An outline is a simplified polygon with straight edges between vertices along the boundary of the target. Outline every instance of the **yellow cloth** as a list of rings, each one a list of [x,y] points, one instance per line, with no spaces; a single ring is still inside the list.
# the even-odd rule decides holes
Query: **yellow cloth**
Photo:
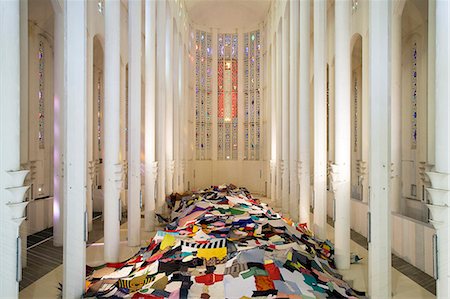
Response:
[[[223,248],[211,248],[201,249],[203,248],[198,249],[197,256],[197,257],[201,258],[210,259],[214,257],[221,259],[225,258],[227,254],[227,250],[226,247],[221,247]]]
[[[162,250],[166,249],[167,247],[171,247],[175,245],[176,241],[175,237],[169,234],[166,234],[163,239],[161,243],[160,248]]]

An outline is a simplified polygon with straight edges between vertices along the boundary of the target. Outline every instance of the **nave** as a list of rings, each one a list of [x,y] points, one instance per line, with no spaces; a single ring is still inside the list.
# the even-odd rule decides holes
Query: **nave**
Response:
[[[396,267],[431,293],[418,289],[417,297],[449,298],[448,213],[450,160],[449,121],[449,2],[442,0],[301,0],[100,0],[82,1],[60,0],[0,0],[0,195],[4,207],[0,208],[1,278],[2,298],[18,298],[21,284],[47,284],[37,276],[58,266],[63,298],[78,298],[86,293],[86,267],[89,263],[88,248],[97,248],[98,261],[115,264],[135,254],[155,233],[161,217],[170,217],[165,196],[233,182],[270,201],[282,216],[308,227],[319,240],[333,239],[335,266],[342,274],[352,268],[352,233],[368,241],[360,289],[372,298],[402,297]],[[29,249],[28,240],[49,232],[46,257],[57,251],[58,259],[41,267],[46,270],[35,276],[33,268],[47,261],[35,254],[41,244]],[[100,215],[102,231],[96,238],[94,216]],[[102,239],[97,246],[89,246],[88,238]],[[125,255],[124,248],[135,248]]]

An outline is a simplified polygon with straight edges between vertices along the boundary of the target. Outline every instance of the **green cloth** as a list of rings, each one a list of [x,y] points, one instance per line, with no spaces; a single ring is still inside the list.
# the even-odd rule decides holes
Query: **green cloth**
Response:
[[[232,215],[241,215],[245,213],[245,211],[239,209],[233,208],[231,208],[229,209]]]
[[[268,276],[267,270],[266,272],[265,270],[255,267],[251,267],[248,271],[241,273],[241,276],[245,279],[246,279],[252,276]]]

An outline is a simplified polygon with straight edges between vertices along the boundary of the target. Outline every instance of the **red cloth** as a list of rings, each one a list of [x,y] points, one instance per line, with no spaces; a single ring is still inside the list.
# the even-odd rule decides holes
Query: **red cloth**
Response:
[[[156,254],[152,256],[145,261],[149,262],[152,262],[160,259],[163,255],[162,253],[158,253],[160,254]]]
[[[121,263],[107,263],[106,266],[108,267],[115,268],[119,269],[117,268],[121,268],[127,264],[124,262]]]
[[[222,274],[216,274],[211,273],[200,276],[196,276],[194,280],[198,283],[202,283],[206,285],[212,285],[216,282],[219,282],[223,280],[224,275]]]
[[[257,291],[261,291],[274,290],[275,288],[273,281],[269,276],[255,276],[255,280]]]
[[[269,263],[271,264],[266,264],[264,265],[265,269],[268,273],[270,278],[273,280],[281,280],[281,276],[279,268],[273,263]]]

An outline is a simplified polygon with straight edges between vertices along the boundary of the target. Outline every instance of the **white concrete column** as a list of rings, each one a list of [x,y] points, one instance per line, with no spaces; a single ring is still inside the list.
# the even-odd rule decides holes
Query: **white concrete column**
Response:
[[[319,238],[326,238],[327,218],[327,192],[326,188],[327,180],[327,139],[326,116],[327,111],[326,106],[326,59],[327,55],[326,36],[326,26],[327,4],[326,0],[318,0],[314,2],[314,225],[313,230]]]
[[[290,216],[294,221],[298,221],[299,217],[299,197],[298,188],[299,184],[297,167],[298,157],[298,93],[299,90],[298,85],[299,82],[298,71],[299,39],[299,1],[291,1],[290,4],[290,40],[290,73],[289,71],[290,77],[289,115],[289,131],[290,149],[289,154],[290,186],[290,203],[289,208],[290,212]]]
[[[369,268],[368,272],[369,288],[369,297],[374,298],[391,298],[391,217],[389,184],[390,186],[390,104],[390,50],[389,46],[391,2],[387,0],[369,1],[369,26],[370,30],[369,39],[369,48],[370,108],[370,176],[369,221]]]
[[[286,216],[290,216],[289,205],[290,198],[289,197],[289,183],[290,179],[289,166],[289,148],[290,144],[289,139],[289,70],[289,20],[287,14],[283,14],[284,16],[282,20],[282,51],[281,55],[282,59],[282,68],[281,83],[282,95],[281,99],[282,103],[282,116],[281,120],[282,134],[282,149],[281,153],[282,161],[282,176],[281,180],[282,186],[282,211]]]
[[[180,61],[179,42],[179,38],[178,31],[175,25],[174,29],[175,31],[173,43],[173,84],[174,84],[173,88],[174,92],[173,101],[173,119],[174,129],[173,133],[174,153],[174,183],[173,192],[179,192],[179,171],[180,167],[179,158],[179,151],[180,137],[179,133],[180,107],[180,101],[179,103],[180,95],[179,93],[180,89],[180,78],[179,67]]]
[[[21,240],[19,236],[19,227],[24,219],[24,212],[28,202],[23,202],[27,187],[23,187],[23,183],[28,171],[20,171],[20,88],[21,84],[20,77],[20,0],[0,1],[0,105],[1,109],[0,116],[0,234],[0,244],[1,248],[0,263],[2,270],[0,282],[1,294],[2,298],[18,298],[19,284],[21,277]]]
[[[165,98],[166,104],[165,114],[166,132],[166,193],[169,194],[173,192],[174,162],[174,148],[173,144],[174,120],[174,110],[173,103],[174,99],[173,84],[173,79],[174,75],[173,71],[174,39],[173,32],[174,28],[173,23],[173,19],[170,10],[168,8],[166,18],[166,54],[165,58],[166,64],[165,80],[166,86],[166,94]]]
[[[29,80],[28,76],[21,76],[20,95],[20,113],[21,138],[20,140],[21,164],[28,164],[29,162],[29,113]],[[21,74],[28,74],[29,70],[29,30],[28,0],[20,0],[20,49],[21,53],[20,60],[20,70]]]
[[[450,49],[450,39],[449,35],[450,25],[450,6],[447,0],[436,0],[435,5],[435,58],[435,150],[435,166],[433,172],[427,173],[431,180],[432,188],[428,188],[427,190],[431,196],[431,204],[427,205],[431,212],[431,222],[436,229],[437,241],[437,252],[435,252],[437,263],[436,267],[437,271],[436,294],[437,298],[450,298],[450,293],[449,285],[450,279],[449,254],[448,246],[450,238],[449,234],[450,208],[450,137],[449,135],[450,123],[449,117],[450,113],[450,91],[449,87],[450,77],[450,61],[449,57]]]
[[[92,231],[93,227],[93,200],[94,182],[96,171],[95,172],[94,149],[94,135],[97,131],[94,132],[94,89],[96,85],[94,83],[95,78],[94,73],[95,72],[93,63],[94,59],[94,45],[93,39],[88,30],[87,35],[87,88],[87,133],[87,159],[88,163],[87,188],[86,202],[87,208],[87,212],[88,232]]]
[[[300,27],[299,31],[300,39],[300,50],[299,61],[300,65],[299,80],[300,89],[299,93],[300,126],[299,133],[299,182],[300,188],[299,193],[300,197],[299,212],[299,222],[310,224],[310,114],[310,81],[310,0],[300,1]]]
[[[156,49],[156,73],[158,74],[156,78],[157,90],[157,110],[158,112],[156,117],[157,147],[157,152],[156,156],[158,163],[158,190],[156,210],[161,213],[165,205],[166,183],[166,146],[165,142],[166,138],[166,124],[165,120],[166,112],[166,96],[165,98],[166,90],[165,80],[166,66],[165,62],[166,50],[166,7],[167,3],[164,1],[157,1],[156,34],[157,41],[156,44],[158,45]]]
[[[401,206],[400,202],[402,194],[401,193],[401,181],[402,145],[402,38],[401,29],[402,19],[401,14],[405,1],[395,1],[392,12],[391,47],[392,62],[391,75],[391,128],[391,188],[390,190],[392,202],[392,211],[401,213]]]
[[[276,59],[275,64],[276,68],[275,72],[276,76],[275,78],[276,86],[276,95],[275,99],[276,105],[276,155],[277,165],[276,172],[277,170],[276,179],[276,207],[282,209],[282,169],[283,165],[282,158],[282,87],[281,89],[282,81],[281,75],[282,73],[282,57],[281,53],[282,45],[282,38],[281,27],[277,23],[276,46]]]
[[[185,138],[184,133],[185,122],[186,116],[184,111],[186,103],[187,94],[185,94],[185,86],[186,82],[185,71],[185,64],[187,63],[184,50],[184,40],[182,32],[181,35],[179,50],[179,55],[180,59],[179,64],[179,106],[176,108],[179,109],[179,119],[178,123],[179,129],[179,141],[178,145],[179,151],[178,156],[179,170],[178,177],[179,175],[178,190],[181,193],[185,192],[184,177],[184,154],[185,150],[184,146]]]
[[[122,166],[121,161],[119,161],[120,133],[120,0],[110,0],[105,3],[105,90],[104,113],[104,210],[104,258],[106,262],[117,262],[119,258],[120,234],[120,194],[121,188]]]
[[[211,70],[212,74],[211,80],[212,86],[211,85],[212,95],[211,97],[212,101],[212,117],[211,115],[212,123],[212,134],[211,138],[212,142],[212,147],[211,151],[212,155],[212,160],[217,162],[218,150],[218,116],[217,118],[218,110],[218,80],[217,76],[218,72],[218,29],[213,29],[212,32],[212,66]]]
[[[244,42],[244,31],[241,29],[236,31],[238,35],[238,155],[237,160],[241,161],[244,160],[245,138],[244,134],[245,134],[244,126],[245,112],[244,90],[245,86],[244,81],[245,77],[244,70],[245,69],[244,58],[245,47]]]
[[[334,126],[335,132],[335,163],[332,167],[332,182],[336,200],[335,225],[335,250],[336,266],[340,269],[348,269],[350,266],[350,214],[351,183],[350,179],[351,169],[351,107],[350,103],[351,99],[350,91],[351,81],[351,58],[350,35],[351,7],[350,0],[335,1],[335,122]]]
[[[64,108],[63,110],[65,89],[64,82],[64,18],[63,11],[55,9],[54,20],[54,76],[53,74],[54,82],[54,103],[53,126],[54,137],[53,160],[53,186],[54,190],[53,205],[53,242],[54,246],[63,246],[63,221],[64,217],[63,208],[63,190],[64,192],[62,160],[64,149],[63,144]]]
[[[20,157],[22,166],[24,165],[28,165],[29,161],[29,147],[28,143],[29,137],[28,127],[29,121],[29,101],[28,76],[21,76],[20,93],[20,127],[21,131],[20,142]],[[21,53],[20,62],[20,74],[28,74],[29,51],[28,46],[28,1],[22,0],[20,2],[20,49]],[[28,221],[24,221],[21,226],[20,232],[20,236],[22,240],[22,268],[27,267],[27,245],[28,225]]]
[[[86,148],[87,143],[86,132],[86,105],[87,101],[86,86],[86,41],[87,37],[86,30],[87,19],[86,12],[86,2],[73,0],[65,2],[65,66],[66,103],[67,110],[66,121],[67,126],[65,134],[66,143],[65,148],[67,163],[65,167],[65,199],[64,208],[71,213],[65,213],[64,220],[63,287],[63,298],[80,298],[85,290],[85,270],[87,233],[86,220],[86,179],[87,171]]]
[[[146,231],[150,231],[154,230],[155,220],[155,191],[158,167],[156,160],[156,134],[155,130],[156,126],[155,120],[156,116],[156,2],[152,0],[145,0],[145,189],[144,196],[145,200],[144,227]]]
[[[270,107],[270,115],[271,141],[270,148],[271,158],[270,162],[271,180],[271,199],[275,204],[278,200],[277,195],[277,185],[276,183],[277,171],[277,114],[276,77],[276,59],[275,40],[272,35],[270,38],[271,42],[270,57]]]
[[[128,140],[129,144],[128,149],[128,205],[127,209],[128,215],[128,246],[139,246],[141,242],[140,237],[141,212],[140,205],[141,177],[140,167],[141,139],[141,71],[142,31],[142,5],[141,1],[128,1],[128,23],[129,27],[128,38],[128,56],[129,65],[128,74],[128,94],[129,101],[128,118],[128,132],[129,136]]]
[[[435,52],[436,20],[435,22],[436,14],[436,0],[432,0],[428,2],[428,28],[427,37],[428,35],[427,46],[428,57],[427,60],[427,106],[428,104],[427,113],[427,141],[428,145],[427,152],[428,155],[427,160],[428,165],[434,165],[435,157],[435,127],[435,65]]]

